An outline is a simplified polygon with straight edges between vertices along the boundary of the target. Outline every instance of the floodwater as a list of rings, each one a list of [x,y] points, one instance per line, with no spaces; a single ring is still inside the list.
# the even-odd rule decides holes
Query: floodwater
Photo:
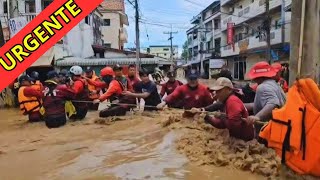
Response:
[[[26,123],[26,117],[21,116],[17,109],[0,109],[0,179],[9,180],[33,179],[78,180],[121,179],[184,179],[197,180],[226,179],[230,180],[247,179],[249,180],[264,179],[263,177],[231,168],[227,167],[221,168],[210,166],[198,166],[189,162],[187,158],[176,151],[175,141],[181,134],[177,131],[172,131],[167,128],[162,128],[159,122],[167,117],[170,113],[145,113],[141,115],[130,113],[125,117],[117,119],[118,121],[107,125],[102,123],[98,124],[96,120],[98,115],[96,112],[90,112],[87,118],[81,122],[70,122],[64,127],[57,129],[47,129],[44,123],[40,123],[30,124]]]

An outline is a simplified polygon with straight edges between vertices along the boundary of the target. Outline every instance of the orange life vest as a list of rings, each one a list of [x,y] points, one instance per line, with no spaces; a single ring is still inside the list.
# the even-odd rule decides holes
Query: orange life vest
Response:
[[[272,120],[262,128],[259,136],[267,142],[268,147],[275,149],[278,155],[282,156],[282,163],[284,163],[297,173],[302,174],[308,174],[316,176],[320,176],[320,100],[320,92],[315,82],[311,79],[299,79],[289,91],[286,104],[281,109],[277,109],[272,112]]]
[[[43,90],[43,86],[41,82],[38,80],[35,82],[36,83],[31,86],[31,87],[39,91],[42,91]]]
[[[91,99],[99,99],[100,95],[100,89],[95,87],[95,86],[88,83],[89,97]],[[93,81],[97,81],[95,80],[99,79],[99,77],[95,75],[95,72],[91,79]],[[93,93],[93,91],[95,91],[98,93]]]
[[[41,104],[40,100],[35,97],[26,97],[24,94],[24,89],[27,87],[21,86],[18,92],[18,98],[20,106],[20,109],[24,115],[31,114],[29,113],[35,112],[40,110]]]

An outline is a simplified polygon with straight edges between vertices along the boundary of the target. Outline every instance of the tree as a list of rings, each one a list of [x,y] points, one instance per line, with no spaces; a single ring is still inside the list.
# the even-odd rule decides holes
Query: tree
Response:
[[[189,57],[188,46],[188,41],[186,41],[183,46],[183,51],[181,55],[181,58],[185,60],[186,61],[187,61]]]

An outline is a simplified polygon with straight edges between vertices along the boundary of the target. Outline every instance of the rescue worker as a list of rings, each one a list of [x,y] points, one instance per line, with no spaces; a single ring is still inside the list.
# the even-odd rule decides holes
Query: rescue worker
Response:
[[[126,112],[130,110],[131,106],[130,105],[134,106],[135,104],[135,99],[133,98],[124,97],[122,94],[124,92],[128,90],[126,89],[130,89],[132,90],[128,81],[127,81],[123,79],[127,79],[121,75],[123,74],[120,71],[123,69],[118,67],[120,66],[116,66],[112,69],[111,67],[107,67],[101,70],[101,75],[106,84],[108,84],[108,88],[107,92],[100,96],[100,98],[93,101],[94,104],[97,104],[106,100],[109,99],[112,103],[111,107],[106,109],[102,110],[99,115],[100,117],[119,116],[123,116],[127,113]],[[114,72],[114,70],[117,71],[117,77],[113,78]],[[99,83],[90,81],[90,83],[95,84],[99,87]]]
[[[246,76],[258,84],[258,86],[256,90],[256,94],[254,102],[255,103],[245,104],[248,110],[253,110],[254,116],[249,116],[246,120],[248,124],[253,124],[257,121],[268,122],[272,117],[272,111],[276,108],[280,108],[286,103],[286,98],[285,94],[282,89],[273,78],[277,75],[277,71],[270,65],[266,62],[259,62],[254,65]],[[255,124],[256,133],[259,134],[260,130],[263,126],[260,124]]]
[[[48,79],[45,83],[45,87],[43,101],[43,106],[45,110],[45,114],[44,117],[45,123],[48,128],[57,128],[65,125],[67,120],[66,118],[65,105],[66,100],[70,100],[74,98],[74,94],[75,95],[73,90],[64,85],[59,84],[59,75],[58,73],[54,71],[50,71],[47,75]]]
[[[140,82],[139,78],[137,78],[136,70],[136,66],[134,64],[130,64],[132,65],[129,65],[128,70],[128,78],[130,85],[134,88],[137,83]]]
[[[171,94],[167,97],[165,98],[164,102],[163,102],[157,106],[159,109],[163,109],[165,105],[172,105],[176,102],[181,100],[181,104],[179,108],[181,108],[189,110],[192,108],[202,108],[211,105],[213,102],[213,98],[208,89],[209,88],[204,85],[199,83],[198,77],[199,78],[198,74],[194,74],[192,73],[187,76],[187,79],[188,83],[184,85],[180,86]],[[190,114],[186,113],[183,115],[188,116],[192,114]]]
[[[219,129],[228,129],[230,136],[241,139],[245,141],[251,141],[254,137],[254,129],[253,124],[249,125],[242,119],[248,117],[248,112],[245,107],[242,101],[235,95],[233,83],[230,79],[224,77],[220,77],[215,83],[211,90],[215,91],[216,96],[217,100],[223,104],[222,112],[226,113],[226,115],[220,116],[211,117],[207,115],[205,118],[206,122]],[[198,112],[198,109],[192,109],[193,111]],[[204,109],[201,110],[204,111]]]
[[[39,73],[35,71],[32,71],[30,75],[32,83],[32,87],[41,92],[42,92],[44,88],[42,83],[40,82]]]
[[[184,84],[181,81],[177,80],[176,79],[176,73],[172,71],[170,71],[167,73],[167,77],[170,79],[164,84],[162,84],[161,92],[160,93],[161,97],[164,97],[165,94],[167,94],[167,96],[171,94],[176,88]]]
[[[88,85],[85,79],[82,78],[83,69],[79,66],[74,66],[70,68],[71,81],[72,79],[73,83],[72,88],[75,92],[75,100],[78,101],[88,101],[89,99],[89,94]],[[75,120],[81,120],[85,118],[87,114],[88,110],[88,106],[86,102],[73,102],[74,107],[75,106],[77,114],[71,116],[70,119]]]
[[[115,75],[114,79],[115,77],[115,80],[120,81],[122,84],[124,88],[124,91],[132,91],[133,89],[131,85],[129,79],[128,81],[127,77],[124,76],[122,70],[124,69],[119,65],[118,64],[114,66],[113,69]]]
[[[157,85],[149,79],[149,77],[150,73],[146,70],[142,69],[139,73],[139,75],[141,80],[142,81],[136,84],[134,91],[135,93],[128,91],[123,92],[123,96],[124,95],[129,97],[140,98],[144,99],[145,103],[145,105],[144,110],[149,111],[157,110],[156,106],[160,103],[161,103],[161,98],[159,94],[157,89]]]
[[[28,115],[29,121],[30,122],[37,122],[42,121],[42,117],[40,112],[41,104],[42,93],[34,88],[32,86],[31,82],[31,78],[27,75],[23,75],[19,78],[20,88],[18,92],[18,99],[20,106],[20,110],[22,111],[23,115]]]
[[[96,99],[99,99],[100,95],[100,88],[97,87],[88,83],[89,95],[89,99],[92,101]],[[100,83],[100,80],[98,76],[97,77],[94,71],[91,67],[88,67],[86,70],[85,77],[91,80],[92,81],[99,81]],[[92,110],[98,110],[99,104],[89,104],[89,109]]]
[[[282,65],[279,63],[273,63],[271,66],[277,71],[277,75],[275,77],[276,82],[278,83],[285,93],[287,93],[289,88],[288,85],[287,81],[283,78],[281,77],[283,69],[282,70]]]
[[[63,69],[59,72],[58,76],[59,74],[59,83],[61,84],[65,84],[69,86],[70,84],[70,79],[68,75],[69,73],[69,71],[65,69]]]

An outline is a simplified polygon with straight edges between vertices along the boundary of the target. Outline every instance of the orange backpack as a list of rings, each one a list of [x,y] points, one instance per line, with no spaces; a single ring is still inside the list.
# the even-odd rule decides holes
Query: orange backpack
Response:
[[[282,157],[282,163],[284,163],[297,173],[302,174],[308,174],[316,176],[320,176],[320,92],[316,83],[311,79],[301,79],[296,81],[293,87],[290,88],[287,98],[287,102],[281,109],[277,109],[272,112],[273,116],[273,119],[261,129],[259,136],[267,142],[267,146],[276,150],[277,154]]]

